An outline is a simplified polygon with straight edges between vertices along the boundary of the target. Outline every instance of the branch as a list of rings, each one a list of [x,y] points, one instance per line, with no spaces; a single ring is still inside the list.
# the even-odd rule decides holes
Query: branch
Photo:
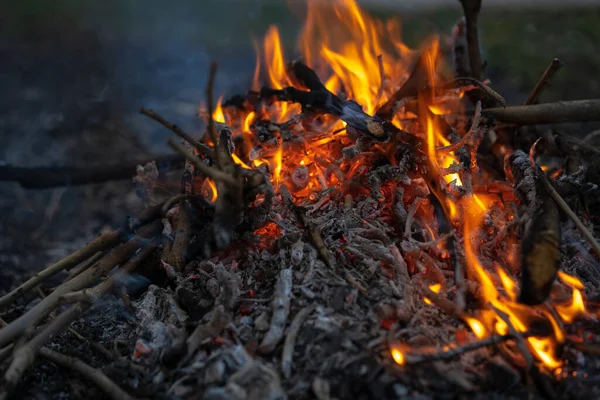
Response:
[[[483,65],[481,57],[477,22],[479,13],[481,8],[481,0],[460,0],[464,13],[466,21],[466,35],[468,46],[471,74],[472,77],[478,80],[481,80],[483,73]]]
[[[238,185],[237,181],[231,176],[215,168],[209,166],[205,164],[200,160],[191,152],[185,147],[173,139],[169,139],[168,142],[169,146],[193,163],[195,168],[202,174],[216,181],[221,181],[233,185]]]
[[[488,338],[461,346],[453,348],[453,349],[441,352],[428,354],[413,354],[409,353],[405,354],[406,363],[411,365],[429,362],[448,360],[450,360],[462,354],[480,349],[486,347],[498,344],[509,340],[516,339],[515,335],[511,334],[501,335],[492,336]]]
[[[503,108],[490,108],[483,110],[482,115],[488,117],[492,117],[501,122],[519,125],[526,125],[547,124],[571,122],[600,121],[600,99],[591,99],[589,100],[582,100],[570,101],[518,106]]]
[[[362,107],[354,101],[350,100],[344,100],[327,90],[314,71],[300,61],[296,61],[292,65],[293,74],[301,83],[311,91],[300,90],[293,87],[287,87],[281,90],[277,90],[269,88],[262,88],[260,94],[261,98],[267,98],[271,97],[280,100],[291,101],[301,104],[304,109],[313,109],[336,116],[353,128],[366,135],[378,141],[385,141],[389,139],[390,134],[383,125],[383,121],[377,116],[371,116],[363,111]]]
[[[547,68],[542,76],[525,102],[524,101],[524,105],[538,104],[538,98],[540,94],[550,83],[556,73],[564,64],[564,63],[555,57]]]
[[[155,157],[125,164],[109,165],[94,167],[18,167],[7,165],[0,166],[0,181],[9,181],[18,182],[23,188],[30,189],[42,189],[63,186],[74,186],[101,183],[114,180],[124,180],[131,179],[136,176],[137,166],[155,161],[159,172],[175,170],[183,168],[184,160],[181,156],[173,155],[167,156]]]
[[[209,158],[213,158],[214,154],[212,150],[207,146],[199,142],[193,138],[176,125],[170,122],[158,114],[153,110],[141,107],[139,111],[140,113],[149,117],[153,119],[174,132],[178,136],[183,139],[200,152]]]

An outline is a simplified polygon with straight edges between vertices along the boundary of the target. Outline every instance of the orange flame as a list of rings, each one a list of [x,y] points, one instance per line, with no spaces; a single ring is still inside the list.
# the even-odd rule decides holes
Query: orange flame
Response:
[[[218,122],[225,123],[225,116],[222,107],[222,103],[224,95],[221,95],[218,99],[215,109],[214,109],[212,117],[214,121]]]
[[[206,178],[202,186],[202,192],[208,193],[211,197],[208,201],[211,203],[213,203],[217,200],[218,196],[217,189],[214,181],[209,178]]]
[[[396,347],[393,347],[391,350],[391,354],[394,361],[399,365],[403,365],[405,362],[405,357],[403,353]]]

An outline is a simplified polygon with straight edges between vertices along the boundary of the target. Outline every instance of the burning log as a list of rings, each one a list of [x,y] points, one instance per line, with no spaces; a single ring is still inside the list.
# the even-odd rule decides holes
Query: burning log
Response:
[[[261,91],[260,98],[266,98],[273,97],[279,100],[297,102],[307,109],[312,109],[337,116],[343,121],[360,132],[378,141],[387,141],[389,138],[389,134],[386,130],[381,119],[377,116],[371,116],[365,113],[360,105],[354,101],[350,100],[343,100],[329,91],[320,80],[315,72],[300,61],[297,61],[292,64],[292,71],[295,76],[303,86],[307,87],[311,91],[307,92],[292,87],[288,87],[281,90],[276,90],[265,87]]]

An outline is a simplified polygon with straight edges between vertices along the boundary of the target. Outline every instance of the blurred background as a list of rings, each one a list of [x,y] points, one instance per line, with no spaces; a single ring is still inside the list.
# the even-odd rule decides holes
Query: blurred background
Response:
[[[288,59],[293,59],[296,36],[303,20],[303,1],[251,0],[145,0],[54,0],[1,1],[0,15],[0,162],[20,166],[90,166],[140,160],[148,156],[169,153],[165,143],[171,132],[138,113],[139,106],[150,107],[195,135],[201,135],[202,123],[195,115],[204,95],[209,61],[219,61],[216,93],[228,96],[248,90],[254,66],[253,36],[260,39],[270,24],[278,24]],[[542,101],[569,100],[597,97],[600,93],[600,29],[600,0],[483,0],[480,28],[483,54],[488,64],[486,75],[495,89],[506,97],[508,104],[521,104],[554,56],[566,63]],[[120,225],[127,215],[134,215],[144,204],[134,192],[131,180],[79,187],[36,190],[23,190],[18,184],[0,182],[0,293],[22,280],[24,276],[71,252],[102,231]],[[358,3],[379,19],[400,18],[404,43],[414,48],[433,33],[448,34],[462,13],[458,0],[363,0]],[[177,172],[171,184],[164,180],[163,193],[176,193]]]

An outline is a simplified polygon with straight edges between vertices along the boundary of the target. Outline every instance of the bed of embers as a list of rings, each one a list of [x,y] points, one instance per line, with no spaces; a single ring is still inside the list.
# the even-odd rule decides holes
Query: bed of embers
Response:
[[[562,63],[554,59],[523,106],[509,107],[485,79],[476,35],[479,1],[463,1],[465,16],[446,40],[433,38],[417,51],[402,45],[397,23],[371,20],[350,0],[323,10],[311,2],[299,43],[301,60],[287,63],[276,26],[271,28],[258,48],[252,91],[214,104],[212,88],[216,66],[211,66],[206,104],[198,114],[207,121],[207,132],[200,142],[149,109],[140,111],[171,129],[181,138],[169,142],[185,162],[180,194],[162,200],[154,193],[162,163],[139,166],[135,180],[149,203],[145,212],[45,270],[1,298],[0,358],[3,378],[0,399],[14,394],[24,372],[42,357],[97,384],[83,391],[87,397],[239,399],[452,398],[464,396],[506,398],[595,398],[600,368],[600,340],[597,321],[600,247],[593,234],[598,232],[600,170],[594,132],[581,139],[554,132],[541,133],[530,125],[594,119],[599,112],[596,100],[537,105],[538,97]],[[50,292],[33,291],[42,281],[61,272],[65,281]]]

